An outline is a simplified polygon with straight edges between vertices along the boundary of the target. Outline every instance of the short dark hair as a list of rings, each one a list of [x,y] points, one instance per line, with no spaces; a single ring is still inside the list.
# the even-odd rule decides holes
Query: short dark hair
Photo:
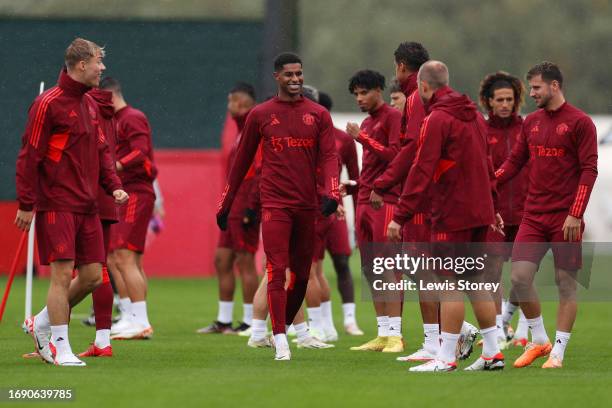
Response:
[[[430,58],[428,52],[423,45],[417,42],[402,42],[397,48],[394,53],[395,60],[396,64],[403,63],[413,72],[417,72],[423,63],[427,62]]]
[[[333,106],[333,102],[332,99],[329,94],[328,94],[324,92],[319,92],[319,104],[326,108],[326,110],[331,111]]]
[[[249,96],[254,100],[256,99],[255,89],[251,84],[244,82],[239,82],[241,81],[237,82],[236,82],[234,86],[230,89],[230,94],[237,93],[241,93],[245,94]]]
[[[104,77],[100,82],[99,87],[100,89],[109,90],[114,92],[120,95],[122,94],[122,90],[120,82],[116,79],[111,77]]]
[[[361,70],[355,73],[350,79],[348,88],[350,93],[353,94],[355,90],[355,88],[360,87],[369,90],[378,88],[384,91],[385,85],[385,77],[378,72],[371,70],[367,69],[365,70]]]
[[[489,101],[489,99],[494,97],[495,91],[499,89],[512,89],[514,96],[514,112],[518,112],[523,102],[524,94],[524,86],[520,79],[504,71],[498,71],[488,75],[481,82],[479,94],[479,104],[488,111],[492,110]]]
[[[285,52],[276,56],[274,60],[274,71],[276,72],[281,71],[286,64],[292,64],[296,63],[303,64],[300,58],[297,54],[289,52]]]
[[[562,88],[563,84],[563,76],[561,71],[559,67],[555,64],[551,62],[545,61],[533,66],[527,73],[526,78],[529,82],[529,80],[536,76],[541,75],[543,81],[547,82],[549,84],[555,80],[559,83],[559,87]]]
[[[397,79],[393,79],[389,88],[389,92],[390,94],[399,92],[403,92],[401,85]]]

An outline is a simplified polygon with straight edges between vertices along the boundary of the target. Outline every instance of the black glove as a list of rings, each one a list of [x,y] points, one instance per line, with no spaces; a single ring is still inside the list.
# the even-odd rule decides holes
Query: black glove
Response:
[[[244,212],[242,223],[242,226],[245,230],[249,228],[254,225],[257,221],[258,220],[258,216],[257,211],[251,208],[246,208]]]
[[[227,225],[228,215],[227,213],[223,214],[217,214],[216,219],[217,224],[221,230],[225,231],[227,229]]]
[[[322,214],[326,217],[334,213],[336,210],[338,206],[338,202],[337,201],[326,196],[322,196],[321,201],[321,210]]]

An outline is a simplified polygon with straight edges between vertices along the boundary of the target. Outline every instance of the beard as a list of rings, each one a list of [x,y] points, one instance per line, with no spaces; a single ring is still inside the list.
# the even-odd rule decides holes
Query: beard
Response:
[[[550,95],[543,96],[536,102],[536,106],[539,108],[546,108],[552,98],[553,97],[549,94]]]

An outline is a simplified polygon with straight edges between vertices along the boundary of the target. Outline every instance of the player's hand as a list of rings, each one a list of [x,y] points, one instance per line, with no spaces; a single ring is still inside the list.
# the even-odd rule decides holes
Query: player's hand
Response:
[[[505,234],[503,230],[504,228],[504,223],[502,218],[500,214],[496,212],[495,216],[496,220],[496,223],[491,225],[491,228],[495,231],[499,233],[503,236],[505,236]]]
[[[344,220],[345,218],[345,210],[343,206],[344,205],[338,205],[338,206],[335,213],[338,220]]]
[[[14,223],[20,230],[24,231],[28,231],[31,225],[33,217],[33,211],[28,211],[20,210],[18,209]]]
[[[326,217],[334,213],[336,210],[338,206],[338,202],[335,200],[327,196],[322,196],[321,201],[321,210],[322,214]]]
[[[255,224],[258,218],[258,216],[257,211],[251,208],[246,208],[248,209],[245,209],[242,221],[242,226],[245,230],[249,228]]]
[[[359,136],[361,130],[359,126],[355,123],[351,122],[349,122],[346,127],[346,131],[353,139],[357,139]]]
[[[122,189],[118,189],[118,190],[113,191],[113,195],[116,204],[124,204],[129,199],[129,195],[123,190]]]
[[[564,239],[570,242],[579,241],[581,238],[581,219],[568,215],[566,219],[562,228],[564,235]]]
[[[393,220],[388,224],[386,233],[388,240],[393,242],[397,242],[401,240],[401,227],[398,223]]]
[[[223,214],[217,214],[216,217],[216,221],[219,228],[223,231],[224,231],[227,229],[227,225],[228,215],[227,213]]]
[[[376,191],[372,190],[370,196],[370,203],[373,208],[377,210],[381,208],[383,205],[383,197],[375,192]]]

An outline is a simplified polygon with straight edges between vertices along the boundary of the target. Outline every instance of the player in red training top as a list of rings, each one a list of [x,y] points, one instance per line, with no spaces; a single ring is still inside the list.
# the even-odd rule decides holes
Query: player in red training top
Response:
[[[317,168],[321,169],[325,187],[325,195],[322,199],[321,211],[328,216],[336,210],[339,198],[337,170],[338,166],[334,143],[333,126],[330,115],[324,108],[302,96],[303,75],[301,59],[296,54],[282,53],[274,61],[274,76],[278,85],[278,95],[254,108],[248,116],[235,160],[217,212],[217,223],[221,229],[226,229],[229,213],[237,192],[251,164],[261,141],[262,147],[262,164],[260,184],[260,197],[262,208],[262,237],[267,260],[268,295],[271,321],[275,338],[277,360],[290,360],[290,351],[286,336],[286,325],[292,322],[304,299],[313,252],[317,206]],[[290,283],[285,291],[285,270],[290,269]]]
[[[317,272],[319,276],[323,276],[322,262],[325,248],[330,253],[337,277],[337,287],[341,297],[345,332],[350,335],[364,335],[357,325],[356,314],[356,306],[354,300],[354,288],[351,270],[349,264],[349,258],[351,254],[347,221],[345,217],[331,216],[332,221],[326,234],[324,243],[318,254]],[[357,182],[359,177],[358,157],[355,143],[352,137],[341,130],[334,127],[334,131],[339,162],[339,172],[341,172],[343,164],[346,168],[348,179]],[[331,112],[333,102],[330,96],[323,92],[319,92],[319,103]],[[351,196],[354,210],[356,210],[358,186],[346,185],[345,190],[346,194]],[[322,316],[328,320],[328,324],[333,325],[330,300],[330,303],[322,302]]]
[[[105,261],[102,231],[98,210],[97,197],[99,183],[120,204],[128,199],[115,172],[106,140],[99,129],[96,108],[85,95],[91,88],[98,85],[105,66],[102,61],[104,50],[92,41],[76,38],[65,51],[65,67],[60,74],[57,85],[36,98],[30,109],[22,146],[16,165],[16,183],[19,206],[15,222],[20,229],[28,231],[33,217],[33,210],[37,212],[36,233],[41,264],[51,266],[51,278],[46,307],[33,318],[28,318],[25,324],[34,337],[37,351],[44,361],[62,366],[85,366],[73,353],[68,338],[69,310],[100,284],[102,279],[102,265]],[[75,266],[79,273],[71,285],[71,276]]]
[[[407,97],[403,91],[400,82],[395,78],[392,82],[389,88],[390,100],[390,105],[394,108],[401,112],[404,112],[405,105],[406,103]]]
[[[235,202],[231,209],[228,219],[228,227],[225,231],[221,231],[217,248],[215,254],[215,266],[219,282],[219,302],[217,319],[207,326],[196,331],[199,333],[219,333],[230,334],[248,331],[252,323],[253,309],[253,298],[258,286],[258,282],[255,264],[255,254],[259,245],[260,220],[259,193],[260,157],[256,157],[255,161],[245,177],[237,193]],[[255,105],[255,91],[252,85],[245,83],[239,82],[229,91],[227,110],[238,125],[239,134],[229,154],[227,170],[228,176],[237,151],[246,119],[249,113]],[[232,326],[235,284],[234,265],[238,268],[242,282],[243,304],[243,321],[234,328]]]
[[[582,267],[581,243],[584,226],[582,219],[597,175],[597,142],[596,129],[592,121],[585,113],[566,102],[563,92],[563,76],[558,66],[549,62],[543,62],[530,69],[527,74],[531,95],[539,109],[525,118],[520,139],[515,145],[510,156],[497,172],[498,182],[502,186],[519,173],[524,166],[529,162],[529,181],[523,216],[512,253],[512,284],[526,318],[532,334],[532,343],[528,344],[523,354],[514,363],[514,367],[524,367],[531,364],[537,357],[551,355],[542,368],[560,368],[577,313],[576,292],[577,271]],[[543,324],[540,304],[532,282],[540,262],[548,248],[552,247],[556,277],[560,299],[557,320],[557,329],[554,348],[550,343]]]
[[[79,357],[112,357],[112,350],[110,339],[110,332],[112,321],[112,311],[114,294],[107,268],[106,259],[109,250],[111,225],[118,221],[117,212],[117,207],[112,198],[99,186],[98,198],[99,213],[104,239],[105,261],[102,268],[102,283],[92,294],[96,333],[95,340],[85,352],[79,354]],[[112,92],[94,88],[87,94],[95,104],[99,112],[99,127],[106,139],[114,164],[115,160],[116,132],[116,122],[114,118],[114,108],[112,102]]]
[[[524,95],[524,87],[521,80],[503,71],[499,71],[486,76],[481,83],[479,95],[480,106],[488,112],[487,128],[489,144],[494,168],[499,168],[508,157],[512,148],[520,137],[523,119],[519,114]],[[511,254],[513,245],[523,213],[523,205],[526,197],[527,177],[527,168],[511,182],[498,187],[498,210],[504,222],[504,235],[490,229],[487,234],[488,250],[486,282],[501,282],[502,271],[504,262],[508,260]],[[496,325],[498,329],[497,340],[502,350],[509,346],[512,335],[509,322],[518,305],[513,303],[508,304],[502,299],[503,291],[499,290],[493,294],[496,305]],[[508,316],[504,321],[503,314]]]
[[[420,96],[426,104],[428,115],[422,124],[415,161],[405,182],[397,211],[388,227],[388,236],[392,239],[400,240],[401,225],[416,213],[421,201],[428,198],[427,192],[431,185],[432,229],[432,253],[437,257],[456,259],[460,257],[483,257],[484,255],[461,243],[484,242],[490,224],[498,230],[502,225],[501,218],[494,213],[493,196],[495,179],[488,152],[485,121],[469,98],[454,91],[448,85],[448,68],[440,61],[429,61],[421,66],[417,78]],[[456,369],[456,351],[464,316],[463,294],[458,284],[458,274],[465,272],[456,268],[440,271],[444,282],[455,283],[443,292],[440,304],[442,343],[436,357],[423,365],[411,367],[410,371],[451,371]],[[484,340],[482,355],[467,370],[491,370],[504,368],[504,357],[500,352],[496,341],[495,306],[489,293],[483,290],[468,291]]]
[[[131,195],[128,204],[119,209],[119,222],[111,227],[110,266],[119,295],[122,309],[122,319],[111,328],[111,339],[143,339],[152,337],[153,331],[148,318],[146,301],[147,281],[142,265],[142,257],[144,252],[147,230],[153,212],[155,197],[153,182],[158,172],[154,163],[150,125],[144,113],[127,104],[123,96],[120,82],[114,78],[106,77],[101,83],[101,88],[112,92],[113,103],[117,125],[116,168],[126,190]]]
[[[359,245],[362,265],[370,265],[372,260],[372,244],[386,242],[385,227],[391,220],[399,192],[399,185],[392,189],[384,196],[384,202],[380,208],[374,208],[369,205],[369,200],[375,179],[382,174],[400,149],[401,112],[385,104],[382,93],[385,86],[385,78],[379,73],[368,69],[356,72],[349,82],[349,90],[355,97],[361,111],[369,114],[360,127],[354,123],[347,124],[347,133],[363,146],[362,167],[359,182],[356,231]],[[376,338],[360,346],[352,347],[351,350],[366,351],[403,352],[403,343],[401,329],[401,300],[373,297],[373,301],[377,317],[378,331]],[[373,277],[368,273],[368,279]]]

